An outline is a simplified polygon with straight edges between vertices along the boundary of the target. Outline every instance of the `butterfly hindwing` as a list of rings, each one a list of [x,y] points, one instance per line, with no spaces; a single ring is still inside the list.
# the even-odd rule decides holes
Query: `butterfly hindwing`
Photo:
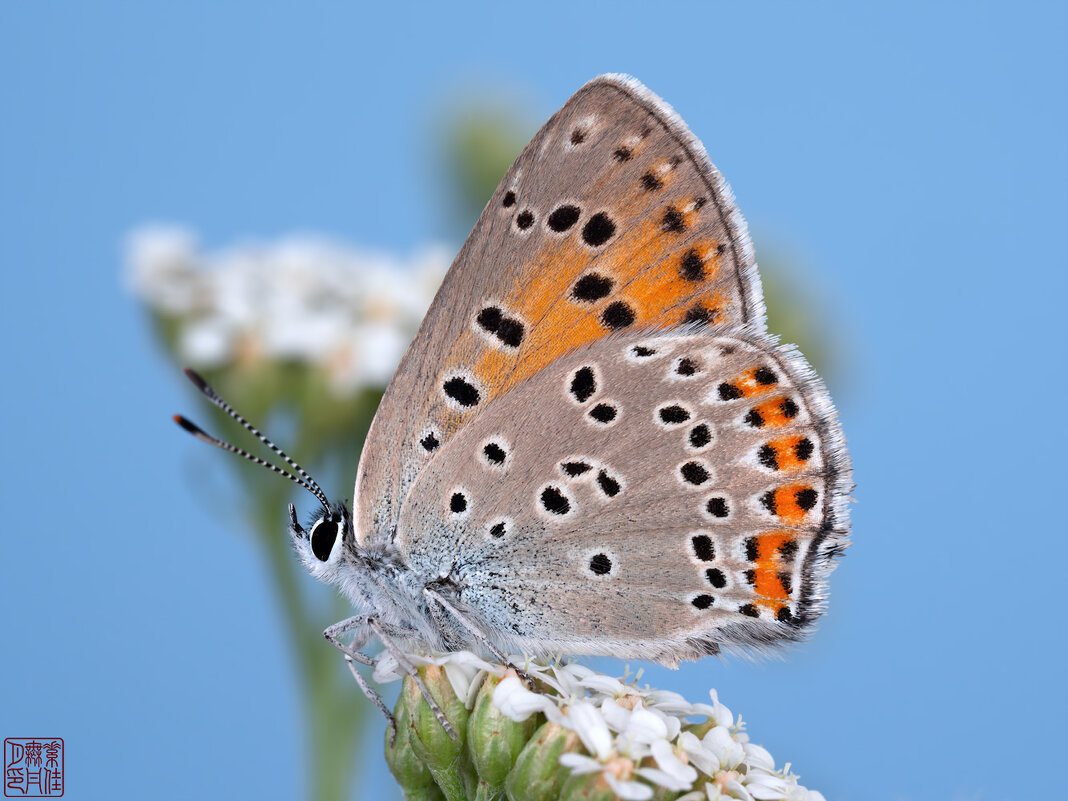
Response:
[[[847,544],[850,468],[837,420],[824,388],[799,355],[751,332],[686,331],[663,334],[618,335],[592,342],[561,358],[490,405],[470,425],[460,430],[416,481],[403,508],[397,544],[416,573],[431,578],[448,574],[473,618],[484,631],[497,633],[502,647],[534,652],[604,653],[673,661],[735,646],[758,648],[801,637],[823,609],[826,579],[835,557]]]
[[[478,418],[494,399],[530,380],[564,353],[614,334],[683,325],[744,326],[763,331],[763,310],[759,283],[744,221],[735,209],[731,193],[697,141],[669,107],[633,79],[606,75],[587,84],[538,132],[503,179],[453,265],[384,398],[367,440],[356,483],[356,534],[364,548],[388,548],[393,539],[400,508],[414,480],[451,437]]]

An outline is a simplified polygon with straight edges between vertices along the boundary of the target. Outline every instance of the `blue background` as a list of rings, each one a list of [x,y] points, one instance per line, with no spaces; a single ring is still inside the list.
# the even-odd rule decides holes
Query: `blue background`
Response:
[[[302,733],[293,668],[275,623],[277,608],[257,553],[236,522],[193,490],[226,479],[211,454],[178,435],[167,416],[190,408],[188,391],[152,342],[141,309],[120,282],[121,239],[133,226],[156,219],[188,223],[211,247],[304,229],[406,253],[447,231],[434,159],[436,118],[455,98],[490,91],[507,96],[537,124],[589,78],[606,70],[632,73],[677,107],[732,184],[761,254],[788,248],[844,358],[832,381],[856,463],[855,545],[834,576],[831,608],[816,638],[774,663],[702,661],[676,672],[648,670],[649,680],[699,698],[712,685],[769,750],[830,799],[1018,799],[1058,796],[1065,743],[1064,618],[1064,354],[1059,344],[1064,292],[1066,16],[1063,5],[899,3],[864,9],[848,3],[725,5],[544,3],[347,8],[335,3],[97,4],[4,4],[0,9],[0,259],[2,270],[4,513],[0,567],[0,736],[57,735],[67,738],[68,797],[293,797],[302,791]],[[380,747],[372,740],[370,759],[382,781]]]

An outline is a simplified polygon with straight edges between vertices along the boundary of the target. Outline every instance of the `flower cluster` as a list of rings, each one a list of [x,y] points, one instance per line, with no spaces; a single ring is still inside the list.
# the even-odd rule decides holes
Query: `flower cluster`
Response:
[[[192,232],[176,227],[150,226],[133,231],[127,241],[127,274],[133,289],[157,314],[178,322],[175,347],[181,361],[205,369],[253,361],[295,362],[323,368],[334,391],[344,395],[366,386],[386,385],[425,313],[449,265],[450,256],[446,247],[429,247],[405,262],[384,254],[355,250],[315,237],[292,237],[268,244],[247,244],[212,253],[202,253]]]
[[[750,742],[740,719],[736,719],[711,691],[711,703],[691,703],[677,693],[652,689],[602,674],[578,664],[526,664],[524,670],[536,685],[533,691],[512,669],[489,663],[466,651],[433,658],[413,656],[437,701],[442,683],[454,705],[440,704],[452,724],[456,709],[473,710],[458,729],[473,741],[480,726],[491,728],[498,739],[509,736],[503,719],[519,724],[534,723],[538,728],[524,728],[500,784],[513,801],[525,798],[533,785],[540,788],[538,798],[613,797],[635,801],[667,797],[683,801],[742,799],[746,801],[824,801],[821,793],[801,787],[788,765],[778,770],[768,750]],[[553,794],[545,794],[546,768],[530,768],[538,755],[531,751],[545,753],[569,774]],[[375,680],[388,681],[403,676],[395,661],[386,655],[375,670]],[[484,720],[478,718],[479,699],[489,699],[497,715]],[[427,706],[411,686],[397,708],[408,702]],[[412,711],[404,708],[397,723],[412,720]]]

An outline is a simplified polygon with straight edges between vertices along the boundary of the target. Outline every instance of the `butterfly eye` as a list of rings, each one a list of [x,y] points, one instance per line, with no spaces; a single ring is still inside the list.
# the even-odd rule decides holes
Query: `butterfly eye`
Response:
[[[321,518],[312,528],[310,536],[312,550],[317,559],[325,563],[329,558],[339,530],[339,523]]]

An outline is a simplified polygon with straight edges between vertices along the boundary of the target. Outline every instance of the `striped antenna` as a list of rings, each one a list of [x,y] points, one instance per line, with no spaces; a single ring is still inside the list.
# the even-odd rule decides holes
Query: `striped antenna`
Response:
[[[215,391],[200,375],[190,368],[184,368],[185,374],[191,381],[211,402],[224,411],[279,456],[296,471],[300,478],[277,466],[240,448],[211,435],[181,415],[175,415],[173,419],[186,431],[202,441],[238,455],[284,476],[306,489],[316,497],[328,513],[331,509],[325,494],[311,476],[283,451],[257,429],[220,397]]]

